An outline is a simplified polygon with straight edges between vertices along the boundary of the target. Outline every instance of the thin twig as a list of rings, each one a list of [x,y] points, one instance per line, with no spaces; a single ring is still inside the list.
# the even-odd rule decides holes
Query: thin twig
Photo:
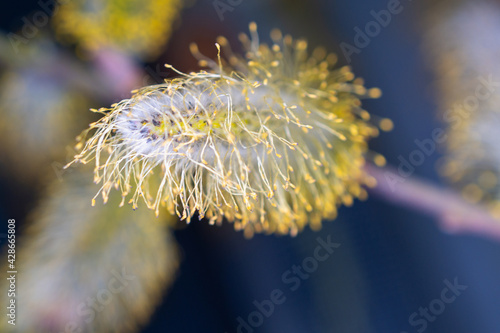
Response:
[[[492,238],[496,240],[500,240],[500,220],[496,219],[484,208],[478,205],[474,205],[467,202],[458,194],[450,190],[441,188],[429,182],[420,180],[416,177],[406,178],[400,176],[390,167],[381,168],[370,165],[366,165],[365,170],[377,180],[377,185],[369,191],[387,200],[394,203],[421,211],[437,218],[443,230],[450,233],[472,233]]]

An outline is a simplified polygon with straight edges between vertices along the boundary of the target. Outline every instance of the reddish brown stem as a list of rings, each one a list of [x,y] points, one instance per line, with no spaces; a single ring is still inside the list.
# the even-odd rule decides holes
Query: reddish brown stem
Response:
[[[376,167],[368,164],[365,168],[367,172],[377,180],[377,185],[369,191],[383,198],[388,201],[404,206],[421,211],[437,218],[443,230],[450,233],[472,233],[491,238],[496,240],[500,240],[500,221],[492,216],[487,210],[480,206],[471,204],[467,202],[458,194],[450,190],[441,188],[427,181],[420,180],[416,177],[402,177],[393,169],[388,167],[382,168]]]

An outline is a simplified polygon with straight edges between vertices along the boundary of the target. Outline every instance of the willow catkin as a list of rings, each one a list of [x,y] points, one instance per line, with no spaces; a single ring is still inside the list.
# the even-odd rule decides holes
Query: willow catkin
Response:
[[[360,79],[356,79],[348,67],[333,69],[337,58],[318,47],[310,57],[307,53],[307,43],[303,40],[295,40],[275,30],[271,35],[275,42],[271,47],[259,43],[255,24],[250,24],[251,38],[240,36],[246,51],[245,57],[234,56],[225,38],[219,37],[217,46],[222,45],[225,57],[214,61],[202,56],[192,44],[192,52],[208,70],[189,74],[178,72],[181,77],[169,80],[163,84],[145,87],[135,92],[132,98],[122,101],[111,108],[99,110],[104,116],[81,135],[75,162],[95,163],[95,182],[102,185],[100,192],[105,202],[114,187],[122,193],[123,201],[137,207],[140,199],[157,212],[164,206],[189,222],[195,211],[213,223],[225,218],[250,236],[255,232],[295,234],[309,224],[318,229],[322,218],[335,218],[338,204],[352,205],[353,198],[363,198],[367,195],[362,185],[373,182],[363,171],[368,139],[378,134],[378,129],[368,121],[370,115],[360,107],[360,97],[379,97],[380,90],[364,88]]]
[[[500,152],[498,142],[498,128],[500,124],[500,71],[497,63],[500,52],[500,5],[495,1],[453,2],[430,14],[426,48],[438,77],[439,98],[443,119],[448,125],[446,148],[446,155],[443,161],[441,172],[461,189],[464,198],[471,202],[486,204],[495,214],[500,216],[500,184],[498,180],[500,173]]]

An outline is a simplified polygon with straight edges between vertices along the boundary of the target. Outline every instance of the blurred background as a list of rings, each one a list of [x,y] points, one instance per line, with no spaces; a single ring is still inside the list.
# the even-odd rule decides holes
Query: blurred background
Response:
[[[435,128],[445,128],[440,68],[435,61],[441,52],[436,43],[446,45],[449,41],[446,34],[433,33],[434,23],[453,19],[453,9],[462,6],[498,6],[496,1],[410,1],[364,0],[342,1],[255,0],[125,1],[102,0],[74,1],[51,16],[55,1],[23,0],[2,5],[0,24],[3,35],[0,45],[0,216],[1,220],[17,219],[18,247],[27,246],[41,231],[28,231],[45,213],[44,222],[51,224],[51,212],[40,208],[47,196],[47,187],[57,187],[75,172],[61,169],[75,154],[70,150],[76,136],[98,117],[88,109],[109,105],[129,96],[129,90],[175,77],[175,73],[163,67],[166,62],[183,71],[197,71],[197,62],[189,53],[189,44],[196,41],[202,53],[212,57],[216,55],[215,38],[220,35],[226,36],[235,51],[239,51],[238,33],[248,31],[248,22],[257,22],[261,42],[270,42],[269,33],[272,27],[308,40],[310,48],[321,45],[339,55],[339,63],[351,65],[356,75],[365,79],[366,86],[382,88],[383,97],[364,101],[363,107],[372,114],[393,119],[395,129],[371,141],[369,147],[385,156],[389,164],[396,166],[416,148],[415,141],[429,138]],[[324,222],[321,230],[316,232],[307,229],[296,237],[259,235],[247,240],[228,223],[216,228],[196,219],[187,227],[173,222],[172,230],[178,253],[177,259],[165,258],[159,253],[164,247],[144,249],[134,241],[141,233],[131,231],[130,240],[113,250],[110,262],[127,254],[132,258],[140,252],[142,264],[130,265],[130,270],[164,264],[168,271],[150,274],[172,274],[160,279],[144,277],[145,289],[156,297],[153,306],[145,298],[127,311],[141,313],[137,332],[431,332],[498,332],[500,328],[500,242],[475,235],[449,235],[441,230],[435,220],[420,212],[392,205],[372,194],[368,200],[340,210],[337,220]],[[341,244],[330,256],[296,285],[284,282],[283,275],[314,254],[319,238]],[[411,176],[424,178],[439,187],[454,187],[437,171],[448,149],[444,146],[425,158]],[[275,305],[271,315],[252,315],[276,288],[283,292],[284,302]],[[357,34],[382,11],[392,14],[363,42]],[[442,298],[443,290],[456,282],[468,288],[456,292],[456,299],[450,303],[435,301]],[[491,53],[486,59],[494,59],[500,49],[500,29],[492,31]],[[6,253],[7,222],[0,226],[0,244]],[[43,278],[34,273],[22,278],[33,283]],[[57,325],[47,324],[46,331],[62,332]],[[482,20],[479,13],[468,25],[479,25]],[[58,236],[70,239],[80,234],[69,232]],[[483,73],[498,73],[494,63]],[[60,258],[78,266],[78,258]],[[19,322],[38,315],[26,312]],[[45,251],[45,245],[33,246],[32,251]],[[72,279],[61,270],[58,280]],[[96,332],[115,331],[109,328],[95,328]],[[38,311],[35,300],[28,311]],[[98,234],[105,221],[91,232]],[[95,28],[108,20],[108,27]],[[119,311],[109,316],[129,315]],[[170,287],[156,289],[156,283]],[[103,14],[85,17],[90,12]],[[467,30],[456,28],[457,35]],[[460,46],[462,37],[454,36]],[[63,213],[56,215],[65,223]],[[19,293],[28,285],[20,284]],[[19,303],[19,312],[26,303]],[[70,283],[60,288],[72,288]]]

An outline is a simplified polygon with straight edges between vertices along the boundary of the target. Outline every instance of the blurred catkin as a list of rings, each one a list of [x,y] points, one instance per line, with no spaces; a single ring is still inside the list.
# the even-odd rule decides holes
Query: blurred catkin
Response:
[[[425,50],[436,72],[438,89],[438,98],[444,122],[448,125],[446,141],[446,155],[440,168],[442,173],[460,188],[464,198],[473,203],[482,203],[488,206],[494,214],[500,216],[500,144],[500,68],[498,64],[500,52],[500,4],[496,1],[468,1],[446,2],[439,6],[431,5],[428,12]]]
[[[67,145],[77,134],[81,129],[80,123],[88,122],[90,118],[83,110],[89,107],[88,94],[78,89],[72,84],[63,79],[58,71],[65,59],[52,41],[43,34],[26,45],[19,46],[16,53],[10,46],[2,51],[5,58],[4,68],[0,74],[0,151],[2,158],[0,162],[0,170],[8,174],[20,183],[33,185],[42,177],[48,174],[54,175],[61,169],[66,157],[75,154],[70,150],[66,150]]]
[[[17,306],[17,322],[15,327],[6,324],[6,320],[1,321],[0,331],[5,332],[39,333],[70,332],[95,333],[106,332],[134,332],[140,324],[145,323],[160,300],[166,287],[172,283],[178,266],[178,251],[175,241],[169,231],[167,220],[162,217],[156,218],[152,212],[145,208],[135,211],[118,209],[119,193],[114,193],[106,205],[100,204],[90,208],[89,201],[95,191],[95,186],[87,181],[90,175],[73,170],[64,176],[65,181],[52,184],[45,198],[31,216],[31,226],[17,242],[16,266],[18,273],[16,301]],[[3,280],[3,289],[8,288]]]
[[[81,50],[92,51],[104,47],[111,47],[116,48],[126,53],[146,59],[150,59],[156,57],[172,33],[172,27],[182,4],[181,0],[74,0],[65,1],[58,6],[52,20],[60,41],[71,43],[76,43]]]
[[[137,206],[143,198],[147,206],[159,212],[161,205],[189,222],[195,211],[213,223],[226,219],[250,236],[255,232],[295,234],[309,224],[316,229],[320,227],[322,218],[335,218],[339,204],[351,205],[354,198],[366,198],[366,192],[363,186],[373,181],[363,170],[368,140],[380,132],[369,120],[371,116],[361,108],[360,98],[380,96],[380,89],[365,89],[362,79],[356,79],[349,67],[334,68],[336,56],[319,47],[309,56],[306,41],[284,36],[277,29],[272,32],[273,45],[260,44],[255,23],[249,25],[251,36],[239,35],[246,52],[244,57],[233,54],[226,38],[217,38],[224,57],[214,61],[205,57],[192,44],[191,51],[208,71],[187,74],[179,72],[180,77],[159,85],[145,87],[135,92],[134,96],[107,109],[94,110],[105,115],[83,133],[77,146],[82,152],[74,157],[76,162],[95,162],[95,181],[103,186],[99,191],[105,202],[113,188],[119,189],[124,201]],[[384,161],[383,156],[376,155],[375,161],[381,165]],[[384,129],[392,127],[390,120],[384,120]]]

